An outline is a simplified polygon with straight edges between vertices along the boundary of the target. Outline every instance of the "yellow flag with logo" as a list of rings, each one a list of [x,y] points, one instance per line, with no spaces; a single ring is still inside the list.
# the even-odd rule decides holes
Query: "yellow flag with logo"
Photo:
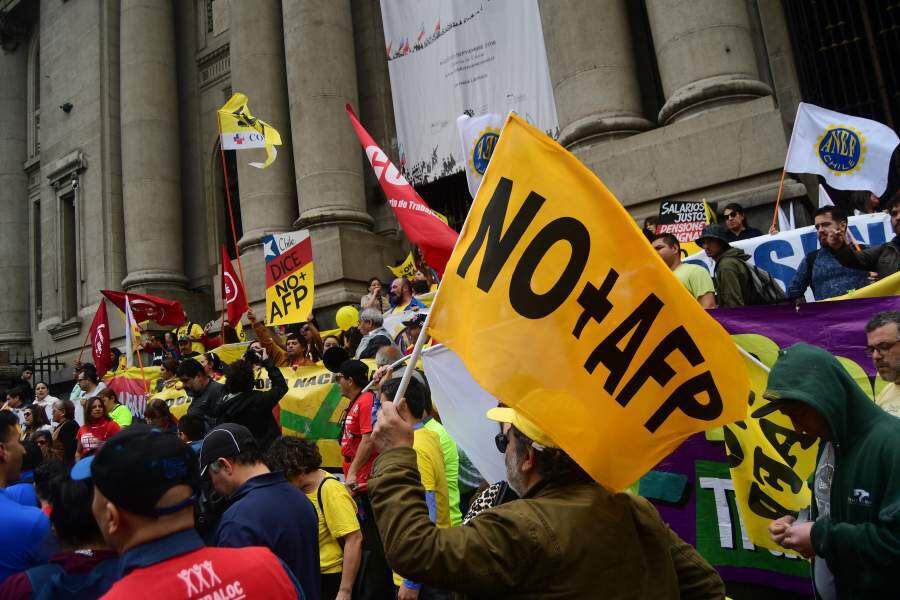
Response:
[[[276,146],[282,145],[281,137],[278,131],[266,122],[253,116],[249,110],[247,97],[241,93],[234,93],[224,106],[218,110],[218,116],[222,147],[226,150],[239,150],[259,148],[266,148],[266,162],[249,162],[251,166],[261,169],[268,167],[277,157],[277,151]]]
[[[410,252],[405,260],[399,265],[395,267],[388,266],[395,277],[400,278],[412,279],[415,274],[417,269],[415,263],[412,253]]]
[[[630,485],[692,434],[745,417],[749,388],[747,369],[729,335],[696,302],[651,247],[627,212],[596,176],[565,149],[514,114],[510,114],[445,273],[432,312],[430,333],[458,355],[474,379],[500,401],[523,412],[601,484],[620,491]],[[537,361],[542,368],[528,368]]]

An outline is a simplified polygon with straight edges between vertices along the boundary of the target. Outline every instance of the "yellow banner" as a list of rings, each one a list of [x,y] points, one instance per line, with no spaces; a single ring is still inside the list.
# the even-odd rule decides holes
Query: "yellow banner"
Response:
[[[807,482],[815,467],[818,448],[818,439],[795,432],[789,418],[777,411],[759,419],[751,418],[750,413],[770,402],[763,398],[767,380],[767,372],[752,360],[745,359],[752,389],[749,405],[744,420],[725,426],[725,438],[737,506],[746,535],[755,545],[773,550],[791,553],[770,540],[767,529],[771,521],[791,513],[795,514],[810,505],[811,491]],[[778,346],[772,341],[757,335],[742,334],[732,336],[735,342],[758,358],[767,367],[771,368],[778,356]]]
[[[688,435],[743,418],[749,391],[747,370],[728,334],[697,304],[646,241],[629,215],[602,183],[570,153],[515,114],[510,114],[447,269],[433,310],[431,335],[451,348],[463,360],[475,381],[503,402],[520,410],[539,425],[599,482],[616,490],[624,489],[677,447]],[[541,369],[523,368],[538,359]]]
[[[417,270],[411,251],[403,263],[395,267],[387,266],[396,278],[401,278],[412,279]]]

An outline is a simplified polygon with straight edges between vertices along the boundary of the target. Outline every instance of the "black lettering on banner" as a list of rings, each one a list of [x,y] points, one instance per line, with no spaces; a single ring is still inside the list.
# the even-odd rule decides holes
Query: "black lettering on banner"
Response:
[[[761,448],[756,447],[754,451],[753,464],[753,473],[754,477],[758,483],[767,485],[781,492],[785,491],[782,485],[782,482],[788,485],[792,493],[796,494],[800,492],[804,483],[799,476],[789,467],[768,456]]]
[[[610,372],[604,387],[607,393],[613,394],[627,370],[637,351],[663,306],[662,302],[658,297],[651,293],[632,313],[599,344],[589,356],[584,365],[588,373],[593,373],[598,364],[602,363]],[[634,332],[629,339],[624,350],[620,350],[618,346],[625,336],[634,329]]]
[[[764,492],[756,481],[751,483],[748,495],[748,506],[750,510],[759,516],[768,519],[777,519],[787,515],[797,516],[797,511],[792,511],[784,507],[774,500]]]
[[[796,444],[800,444],[801,449],[808,449],[816,442],[815,438],[795,431],[795,430],[781,426],[767,419],[760,419],[759,422],[762,432],[788,466],[794,467],[798,459],[791,454],[791,448]],[[780,435],[782,440],[778,441]]]
[[[555,220],[545,226],[530,242],[516,266],[512,275],[509,290],[509,297],[512,307],[524,317],[534,319],[542,318],[557,310],[573,291],[579,280],[590,254],[590,235],[582,223],[572,217],[563,217]],[[531,286],[532,277],[543,258],[555,244],[563,241],[568,242],[571,252],[567,265],[554,285],[546,292],[542,294],[535,293]]]
[[[708,371],[704,371],[681,384],[666,400],[645,424],[645,428],[653,434],[677,408],[688,417],[700,420],[712,421],[722,413],[723,407],[722,399],[711,373]],[[699,403],[697,397],[704,394],[709,400],[705,403]]]
[[[703,362],[703,357],[693,340],[683,326],[679,326],[669,333],[651,353],[632,378],[623,388],[616,398],[620,405],[626,406],[643,385],[651,378],[662,388],[675,376],[675,371],[666,361],[667,357],[677,350],[686,357],[693,367]]]
[[[729,464],[729,468],[733,469],[738,467],[743,462],[745,455],[744,451],[737,437],[729,426],[725,426],[723,430],[724,441],[726,446],[726,452]],[[742,422],[738,422],[731,425],[741,426],[741,428],[746,429],[746,425]]]
[[[464,278],[471,264],[481,247],[485,244],[485,251],[477,281],[477,287],[486,292],[490,290],[497,276],[545,201],[543,197],[533,192],[529,193],[519,211],[515,216],[506,231],[502,232],[512,190],[513,182],[506,178],[501,178],[489,202],[475,237],[460,261],[456,274]]]
[[[588,281],[578,298],[578,303],[584,310],[578,319],[572,333],[575,338],[579,338],[585,326],[592,317],[598,324],[604,320],[612,308],[612,304],[608,298],[609,294],[618,278],[618,274],[614,269],[610,269],[600,287],[595,287]]]

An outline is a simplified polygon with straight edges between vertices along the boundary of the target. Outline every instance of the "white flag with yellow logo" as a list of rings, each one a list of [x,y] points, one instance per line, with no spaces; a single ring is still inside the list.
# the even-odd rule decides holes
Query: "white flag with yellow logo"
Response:
[[[800,103],[798,109],[784,167],[785,171],[792,173],[812,173],[822,175],[831,187],[843,190],[868,190],[880,196],[885,192],[890,161],[893,151],[900,143],[900,139],[891,128],[872,120],[847,115],[806,103]]]
[[[512,113],[508,118],[445,274],[433,308],[430,333],[458,355],[475,381],[494,397],[525,414],[599,482],[615,490],[626,488],[692,434],[745,417],[749,388],[748,375],[740,355],[725,330],[704,311],[653,250],[627,212],[590,170],[554,141]],[[538,360],[542,368],[528,368]]]

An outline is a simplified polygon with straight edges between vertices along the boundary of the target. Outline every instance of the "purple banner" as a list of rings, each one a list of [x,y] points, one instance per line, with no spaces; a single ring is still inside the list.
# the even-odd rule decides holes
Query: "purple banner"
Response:
[[[847,357],[857,363],[872,377],[876,374],[870,358],[865,354],[866,342],[865,325],[876,313],[888,310],[900,310],[900,296],[881,297],[808,303],[797,306],[758,306],[716,309],[709,312],[730,334],[759,334],[772,340],[782,349],[801,341],[818,346],[837,356]]]

